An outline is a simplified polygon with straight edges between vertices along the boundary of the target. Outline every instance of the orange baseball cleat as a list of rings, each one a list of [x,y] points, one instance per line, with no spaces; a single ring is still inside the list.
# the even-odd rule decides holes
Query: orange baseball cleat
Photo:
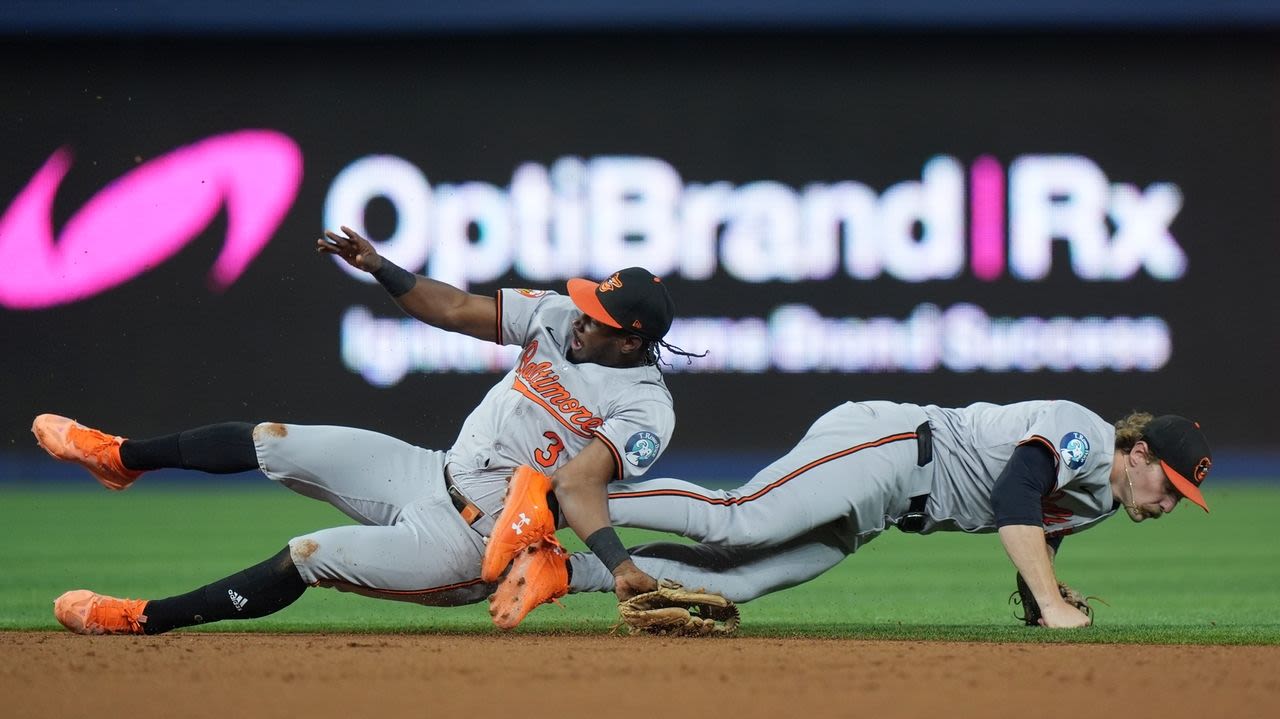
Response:
[[[518,554],[513,563],[511,569],[490,598],[489,612],[495,625],[503,629],[513,629],[537,606],[554,601],[568,593],[568,555],[552,536],[530,546]]]
[[[32,430],[40,446],[53,457],[61,460],[75,462],[83,466],[104,486],[110,490],[120,491],[128,488],[143,472],[126,469],[121,461],[119,449],[125,438],[108,435],[98,430],[86,427],[71,419],[53,414],[41,414],[34,419]]]
[[[75,590],[64,593],[54,601],[54,616],[63,626],[74,633],[92,635],[115,634],[144,634],[142,625],[146,622],[144,610],[148,600],[119,599],[85,590]]]
[[[487,543],[481,569],[481,579],[486,582],[495,582],[510,563],[522,550],[545,537],[553,537],[556,529],[555,519],[547,505],[547,495],[551,490],[550,477],[527,465],[522,465],[516,469],[509,482],[504,507],[497,519]]]

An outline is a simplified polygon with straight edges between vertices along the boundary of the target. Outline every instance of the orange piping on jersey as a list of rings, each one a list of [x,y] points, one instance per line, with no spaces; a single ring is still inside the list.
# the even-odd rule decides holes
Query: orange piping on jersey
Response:
[[[681,497],[703,501],[711,504],[728,506],[746,503],[757,499],[806,472],[825,463],[836,460],[866,449],[874,448],[900,441],[917,439],[916,432],[907,432],[888,436],[851,447],[815,460],[791,472],[750,495],[728,499],[712,498],[689,492],[678,490],[657,490],[637,492],[612,493],[607,496],[609,500],[642,497],[653,497],[664,496]]]
[[[463,588],[484,583],[480,578],[438,587],[413,590],[397,590],[369,587],[339,580],[329,580],[318,582],[320,586],[332,587],[341,586],[353,593],[374,597],[387,596],[405,597],[410,596],[424,596]]]
[[[1055,446],[1048,440],[1042,436],[1034,435],[1033,436],[1019,443],[1017,446],[1021,446],[1033,442],[1039,442],[1046,446],[1049,450],[1054,462],[1055,471],[1057,470],[1059,463],[1060,456]]]
[[[616,473],[616,479],[623,479],[623,471],[622,458],[616,447],[609,440],[603,433],[597,432],[593,435],[600,440],[608,449],[612,455],[615,463]]]
[[[414,590],[397,590],[368,588],[372,590],[389,594],[403,595],[422,594],[429,594],[452,590],[483,583],[481,579],[477,578],[472,580],[436,587]]]
[[[502,306],[503,294],[500,289],[496,294],[496,314],[495,337],[495,342],[500,345],[503,345],[502,336]]]

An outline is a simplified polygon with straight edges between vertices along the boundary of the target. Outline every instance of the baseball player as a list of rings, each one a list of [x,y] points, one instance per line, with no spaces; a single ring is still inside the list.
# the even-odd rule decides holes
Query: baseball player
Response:
[[[207,426],[156,438],[126,440],[48,413],[37,417],[32,428],[40,445],[55,458],[81,463],[108,489],[126,490],[146,471],[170,466],[222,474],[255,469],[300,494],[328,502],[359,523],[300,535],[268,560],[186,594],[153,601],[112,598],[85,590],[68,591],[55,601],[55,617],[71,631],[86,634],[153,634],[212,621],[266,616],[294,602],[308,586],[330,587],[374,597],[443,606],[477,602],[492,590],[479,576],[485,540],[504,505],[504,492],[514,471],[553,477],[560,511],[570,527],[585,539],[610,535],[605,485],[611,480],[640,477],[670,442],[674,426],[673,402],[656,363],[661,348],[683,354],[662,339],[671,324],[675,306],[661,281],[642,268],[623,269],[602,282],[569,280],[568,297],[539,290],[502,289],[495,297],[478,296],[409,272],[380,256],[365,238],[345,227],[316,242],[319,253],[336,254],[353,267],[372,273],[406,313],[428,324],[487,340],[524,347],[515,367],[488,392],[464,423],[456,443],[447,452],[420,448],[375,432],[344,427],[235,422]],[[626,557],[613,566],[620,598],[656,585]]]
[[[963,531],[973,533],[997,532],[1010,558],[1035,595],[1045,627],[1087,626],[1090,618],[1060,597],[1052,561],[1063,536],[1090,528],[1122,508],[1134,522],[1162,517],[1185,498],[1208,511],[1199,487],[1212,467],[1210,448],[1198,425],[1179,416],[1133,413],[1112,426],[1088,409],[1068,401],[1032,401],[1003,406],[983,403],[956,409],[874,401],[842,404],[819,419],[795,448],[736,490],[714,491],[672,478],[612,485],[608,497],[613,524],[672,532],[700,541],[701,545],[654,544],[633,549],[632,557],[645,572],[744,601],[812,579],[893,525],[906,532]],[[607,575],[589,553],[566,557],[542,551],[520,556],[494,597],[493,615],[512,623],[549,595],[606,589]],[[536,587],[518,594],[506,585],[521,580]]]

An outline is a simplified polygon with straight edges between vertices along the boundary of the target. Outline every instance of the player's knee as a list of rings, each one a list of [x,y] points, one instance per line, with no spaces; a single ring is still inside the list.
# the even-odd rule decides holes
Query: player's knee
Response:
[[[313,584],[316,580],[314,561],[320,546],[318,541],[310,537],[303,536],[291,539],[288,545],[288,558],[299,574],[308,584]]]
[[[263,443],[284,438],[288,436],[288,429],[286,425],[276,422],[264,422],[256,425],[253,430],[253,438],[256,443]]]

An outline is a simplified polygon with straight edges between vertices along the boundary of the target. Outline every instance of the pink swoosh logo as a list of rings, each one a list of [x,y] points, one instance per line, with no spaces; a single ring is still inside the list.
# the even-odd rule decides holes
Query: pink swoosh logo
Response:
[[[13,309],[37,309],[81,300],[133,279],[175,254],[208,226],[225,203],[228,217],[227,239],[207,278],[212,289],[223,290],[235,281],[271,238],[295,198],[302,174],[302,153],[288,136],[268,130],[245,130],[209,138],[181,148],[143,164],[104,187],[70,218],[55,240],[50,213],[57,190],[72,164],[72,152],[63,146],[49,158],[0,218],[0,304]]]

